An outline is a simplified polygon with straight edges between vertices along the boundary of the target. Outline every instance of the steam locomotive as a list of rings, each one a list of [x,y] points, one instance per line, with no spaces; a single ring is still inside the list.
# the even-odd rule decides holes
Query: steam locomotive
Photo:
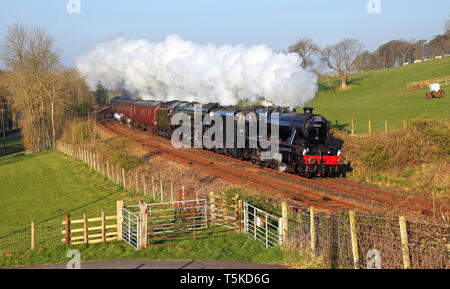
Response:
[[[344,162],[341,152],[337,148],[326,145],[329,131],[328,121],[323,116],[313,113],[313,108],[304,107],[304,113],[299,113],[288,108],[255,106],[248,107],[220,106],[216,103],[201,105],[202,120],[208,113],[210,117],[219,116],[223,119],[220,129],[224,134],[222,146],[210,148],[203,148],[238,159],[249,161],[255,164],[297,174],[304,177],[311,178],[316,176],[331,177],[338,175]],[[116,97],[111,100],[110,105],[111,111],[120,122],[126,123],[135,128],[144,130],[156,135],[170,139],[174,130],[178,128],[180,124],[172,125],[172,119],[175,114],[182,112],[189,116],[192,130],[194,130],[195,110],[196,102],[170,101],[165,102],[144,100],[134,100],[123,97]],[[267,130],[266,138],[271,139],[272,113],[278,113],[279,140],[278,138],[279,149],[278,158],[267,159],[261,158],[262,153],[267,149],[260,146],[255,147],[248,144],[256,137],[250,131],[249,119],[243,116],[250,115],[265,116],[265,126]],[[232,139],[237,140],[238,134],[245,137],[245,144],[239,148],[228,148],[225,142],[228,124],[234,126]],[[258,124],[256,139],[261,139],[261,124]],[[212,127],[212,123],[201,127],[203,133]],[[226,118],[233,115],[233,124],[227,122]]]

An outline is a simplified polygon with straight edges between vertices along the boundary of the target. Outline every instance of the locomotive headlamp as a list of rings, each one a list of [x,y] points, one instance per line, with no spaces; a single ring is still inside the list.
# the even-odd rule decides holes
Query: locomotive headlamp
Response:
[[[305,148],[303,151],[303,155],[306,155],[307,151]]]
[[[337,156],[341,156],[342,153],[340,149],[339,151],[338,149]]]

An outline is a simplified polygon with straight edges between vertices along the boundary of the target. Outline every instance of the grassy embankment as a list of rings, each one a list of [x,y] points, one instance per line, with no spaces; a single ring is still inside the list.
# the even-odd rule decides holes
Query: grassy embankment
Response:
[[[437,78],[449,75],[450,69],[450,57],[406,66],[355,74],[350,77],[350,84],[353,88],[343,91],[338,90],[340,80],[321,80],[318,93],[312,104],[318,113],[322,114],[334,125],[337,119],[339,131],[335,131],[335,136],[344,141],[344,154],[351,164],[351,171],[347,176],[358,180],[413,193],[421,193],[431,199],[442,201],[449,201],[450,181],[450,136],[448,119],[450,119],[450,88],[440,87],[447,91],[447,96],[441,99],[425,99],[426,89],[406,92],[406,83]],[[349,136],[352,118],[354,119],[356,136]],[[368,120],[372,120],[374,135],[368,135]],[[389,134],[384,133],[385,120],[388,120]],[[402,130],[402,120],[406,120],[407,128]]]
[[[450,89],[446,87],[440,87],[447,91],[447,96],[441,99],[426,99],[425,94],[429,89],[423,89],[415,91],[406,91],[406,83],[437,78],[450,75],[450,57],[434,60],[421,63],[398,67],[354,74],[349,77],[349,85],[353,88],[343,91],[339,91],[340,80],[334,80],[320,79],[319,91],[310,105],[315,108],[315,112],[323,115],[334,125],[337,119],[339,126],[347,131],[351,131],[351,122],[354,118],[355,126],[355,133],[368,133],[368,121],[372,120],[373,131],[384,131],[385,120],[388,121],[389,130],[400,129],[404,119],[409,126],[411,119],[428,119],[441,120],[450,118]]]

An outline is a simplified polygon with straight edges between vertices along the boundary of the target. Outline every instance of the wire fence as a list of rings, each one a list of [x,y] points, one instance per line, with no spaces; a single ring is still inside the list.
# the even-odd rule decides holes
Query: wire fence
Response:
[[[23,252],[31,249],[32,243],[32,225],[13,228],[6,228],[0,229],[0,253],[14,253]],[[35,246],[48,246],[60,244],[61,234],[60,232],[62,227],[61,221],[49,221],[51,222],[46,222],[35,224],[34,228],[35,242]]]
[[[448,86],[450,82],[450,76],[445,76],[435,79],[425,80],[414,82],[407,83],[407,90],[410,91],[416,90],[424,88],[428,88],[429,85],[435,83],[439,83],[441,87],[442,86]]]
[[[63,219],[61,219],[42,222],[34,224],[34,234],[32,233],[32,224],[28,225],[6,228],[0,228],[0,254],[21,253],[31,249],[33,234],[34,236],[34,247],[50,247],[63,244],[63,236],[60,232],[65,228],[62,223]],[[82,219],[84,215],[75,215],[70,217],[74,219]],[[105,212],[106,215],[113,215],[117,212]]]
[[[314,250],[314,255],[321,257],[326,266],[333,268],[339,268],[344,269],[355,268],[350,221],[348,212],[333,216],[325,215],[314,216],[314,228],[311,227],[311,216],[309,212],[293,212],[289,217],[289,236],[287,245],[298,250]],[[381,268],[399,269],[404,268],[404,261],[401,236],[398,219],[371,215],[355,214],[357,249],[359,257],[358,263],[360,268],[371,268],[374,257],[373,252],[379,253],[379,263]],[[450,229],[448,225],[407,221],[408,246],[411,268],[418,269],[450,269]],[[311,230],[314,229],[315,243],[312,247]]]
[[[411,126],[412,119],[403,118],[405,119],[373,119],[367,118],[347,119],[333,120],[329,122],[329,126],[338,130],[346,132],[352,135],[358,135],[380,133],[387,133],[399,130],[404,129]]]

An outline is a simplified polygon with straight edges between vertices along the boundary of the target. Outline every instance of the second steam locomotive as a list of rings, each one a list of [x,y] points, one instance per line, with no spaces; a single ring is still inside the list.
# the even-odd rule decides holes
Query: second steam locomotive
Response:
[[[210,117],[219,117],[223,120],[220,129],[226,135],[226,126],[231,124],[225,120],[231,115],[234,121],[233,139],[237,139],[237,133],[242,126],[238,126],[240,117],[252,113],[259,116],[263,114],[266,120],[267,136],[270,140],[271,115],[278,112],[279,138],[279,158],[267,160],[260,157],[265,148],[259,146],[255,147],[249,146],[252,135],[249,129],[249,120],[244,116],[245,128],[241,135],[245,135],[245,145],[239,148],[228,148],[224,140],[230,136],[223,137],[223,146],[208,149],[238,159],[249,161],[255,164],[297,174],[301,176],[311,178],[316,176],[331,177],[338,175],[344,162],[341,152],[337,148],[326,145],[329,129],[327,120],[323,116],[313,113],[313,108],[304,108],[304,113],[299,113],[286,108],[279,108],[257,106],[245,107],[228,106],[224,107],[217,104],[206,104],[201,107],[202,120],[208,113]],[[111,110],[117,119],[132,126],[152,133],[170,139],[174,130],[181,125],[173,125],[172,119],[174,115],[180,112],[187,114],[194,128],[195,103],[182,101],[169,101],[165,102],[144,100],[134,100],[122,97],[116,97],[111,100],[110,105]],[[261,139],[261,129],[258,125],[256,138]],[[202,125],[203,132],[208,129],[208,125]]]

